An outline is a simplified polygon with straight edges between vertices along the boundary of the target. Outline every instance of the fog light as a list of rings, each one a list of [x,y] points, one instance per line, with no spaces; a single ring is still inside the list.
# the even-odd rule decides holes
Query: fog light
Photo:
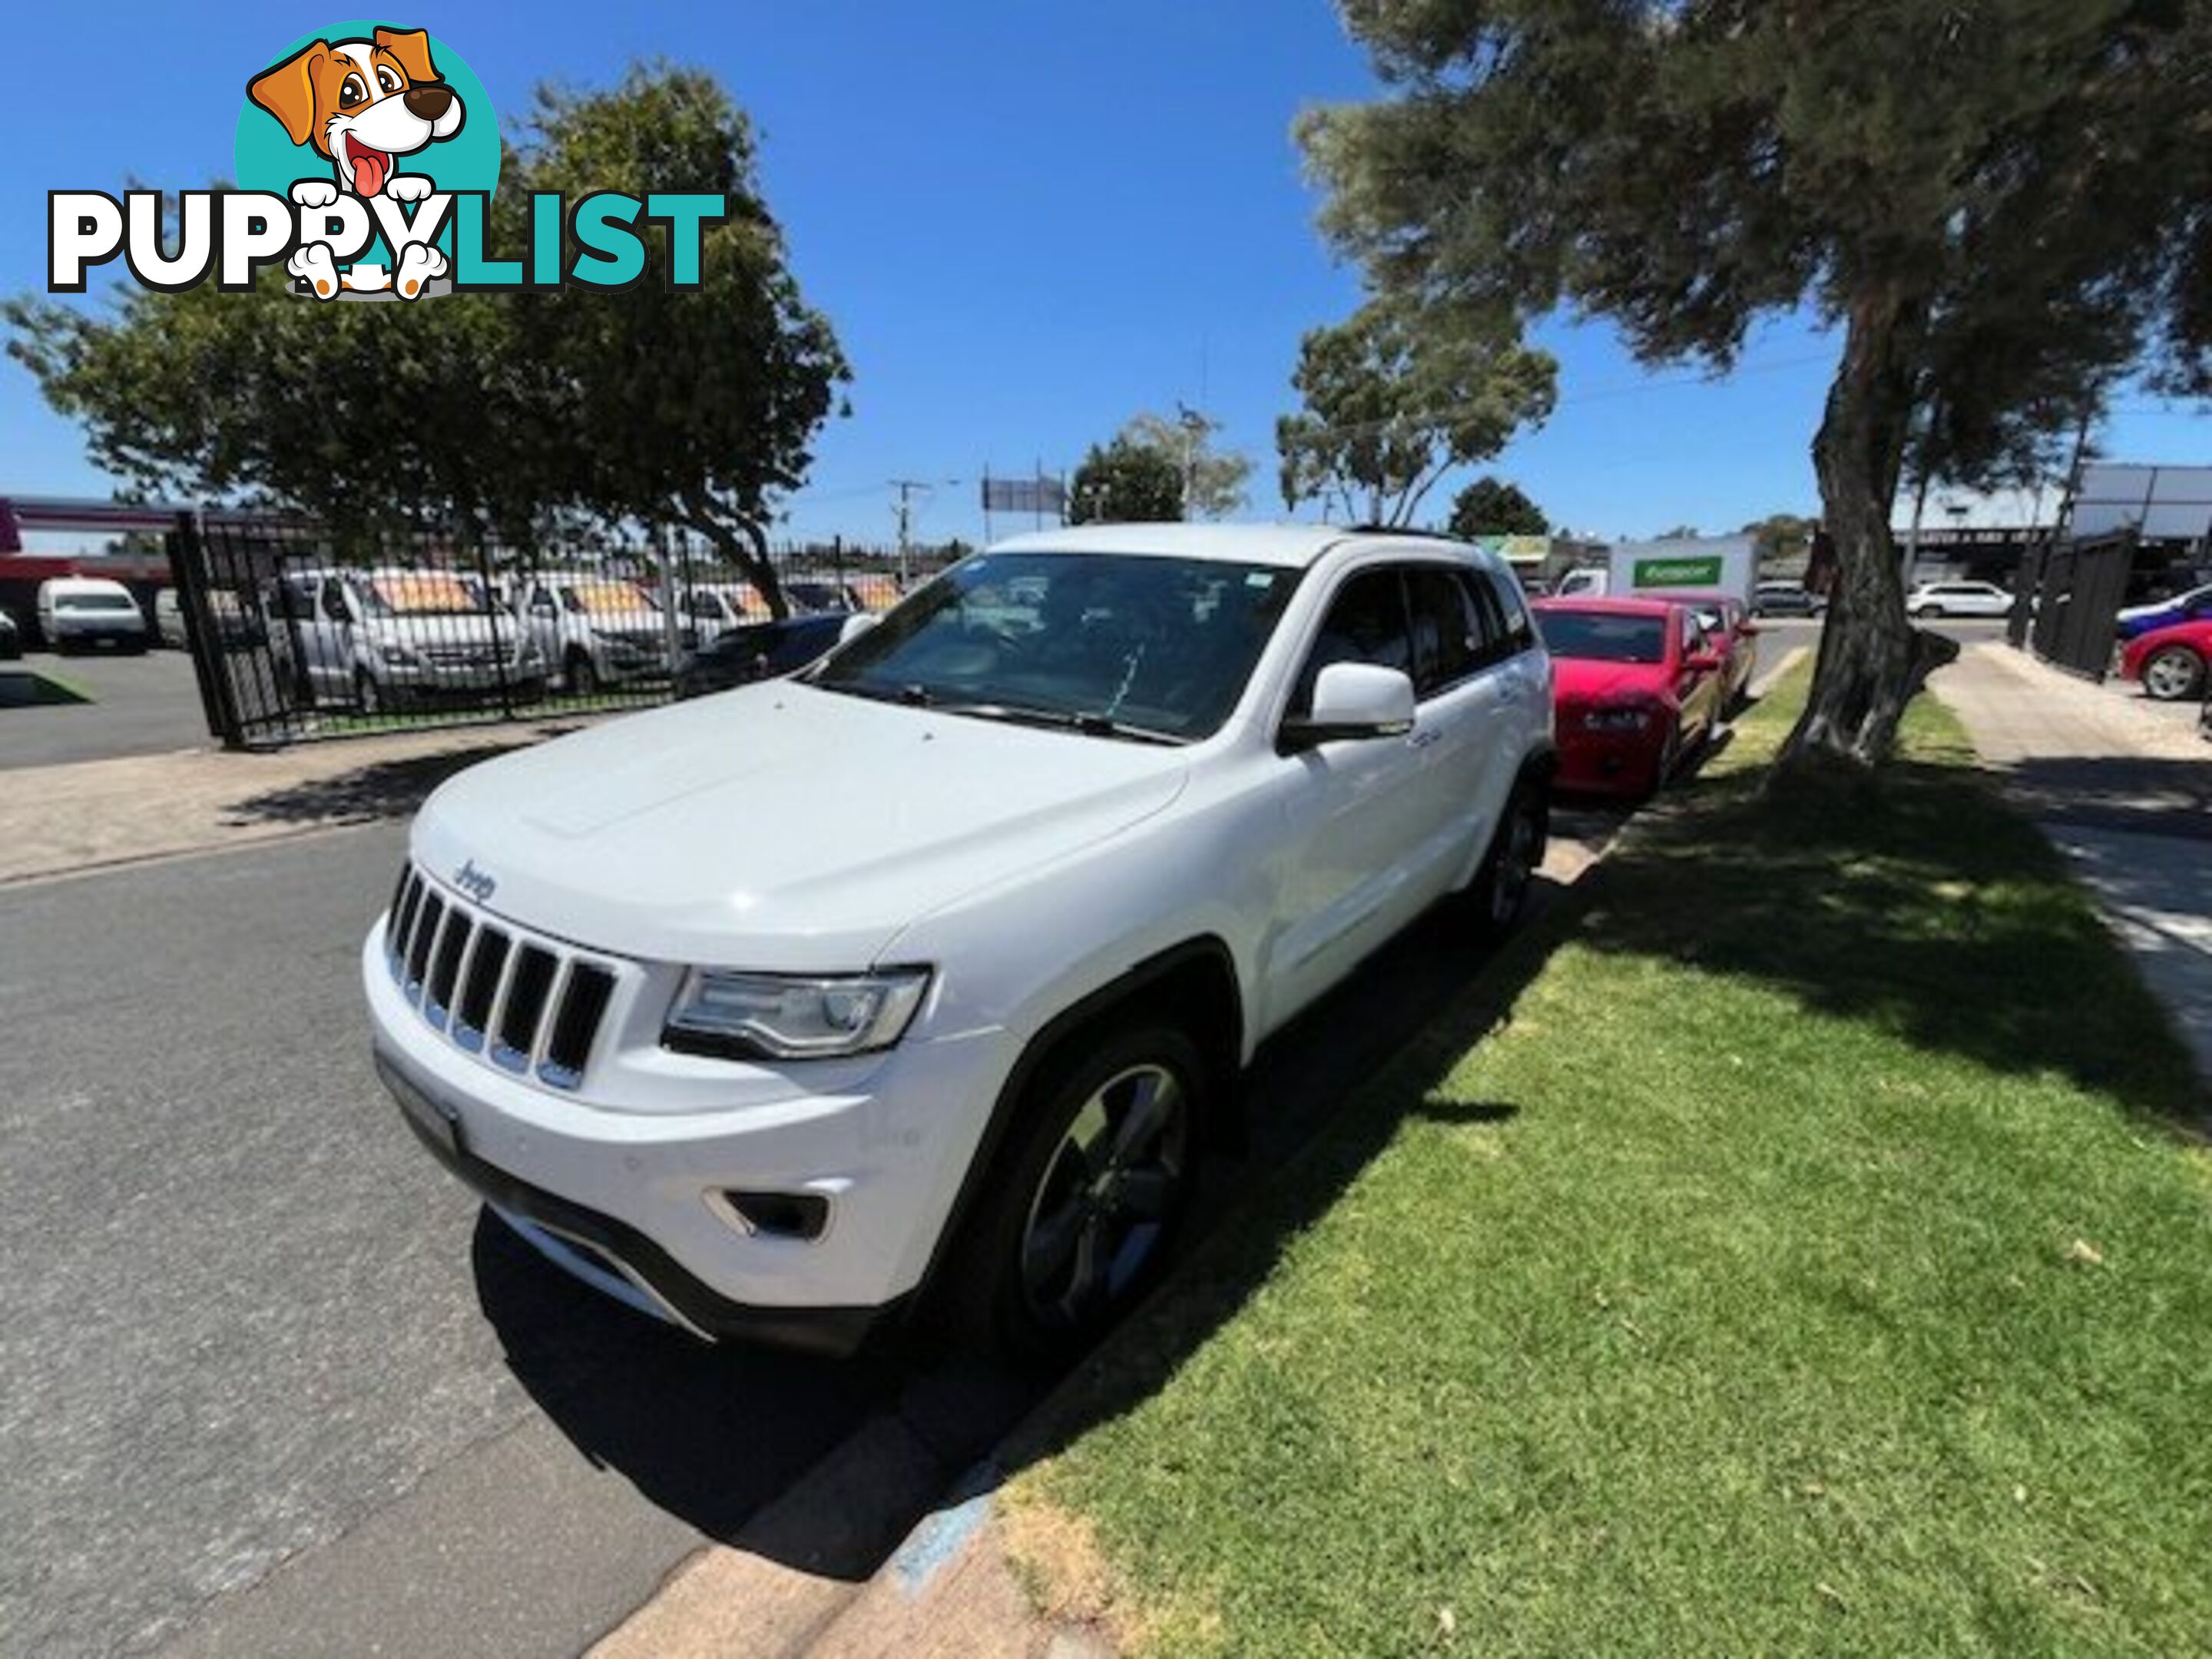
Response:
[[[726,1191],[723,1195],[733,1211],[752,1231],[768,1236],[810,1241],[820,1237],[827,1227],[829,1200],[818,1194]]]

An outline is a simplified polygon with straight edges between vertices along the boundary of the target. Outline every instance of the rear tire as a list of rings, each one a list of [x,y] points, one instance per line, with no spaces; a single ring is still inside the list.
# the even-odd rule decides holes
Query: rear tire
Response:
[[[386,699],[373,676],[364,669],[357,669],[355,675],[354,702],[356,713],[365,717],[373,717],[386,712]]]
[[[1073,1036],[1014,1103],[1015,1121],[985,1179],[982,1198],[945,1268],[951,1326],[962,1341],[1024,1367],[1055,1368],[1084,1352],[1149,1291],[1169,1263],[1192,1191],[1203,1122],[1211,1106],[1212,1082],[1205,1059],[1191,1038],[1170,1026],[1146,1024]]]
[[[596,696],[599,689],[599,678],[593,662],[587,653],[578,649],[571,651],[567,661],[565,677],[568,690],[575,696],[586,697]]]
[[[2142,678],[2146,695],[2157,701],[2182,702],[2192,700],[2204,693],[2207,665],[2203,658],[2188,646],[2176,645],[2160,648],[2145,659]]]
[[[1510,933],[1521,919],[1537,870],[1544,860],[1548,842],[1549,793],[1539,780],[1524,776],[1516,786],[1468,895],[1474,917],[1484,935],[1495,939]]]

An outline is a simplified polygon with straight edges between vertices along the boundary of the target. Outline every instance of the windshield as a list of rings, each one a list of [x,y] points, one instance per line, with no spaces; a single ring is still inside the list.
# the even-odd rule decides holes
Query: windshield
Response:
[[[125,593],[78,592],[57,595],[55,603],[57,610],[76,611],[113,612],[136,611],[137,608],[135,602]]]
[[[563,599],[569,610],[595,617],[619,617],[624,614],[657,613],[659,602],[644,589],[627,581],[609,580],[573,584],[562,589]]]
[[[407,572],[374,576],[362,587],[368,611],[374,617],[485,615],[490,611],[489,595],[479,583],[447,572]]]
[[[947,570],[870,630],[834,653],[814,678],[826,690],[923,704],[986,717],[1036,720],[1110,734],[1195,741],[1217,731],[1233,707],[1303,574],[1296,569],[1124,554],[979,554]]]
[[[1540,628],[1551,654],[1557,658],[1620,663],[1657,665],[1665,660],[1666,626],[1661,617],[1552,610],[1540,614]]]

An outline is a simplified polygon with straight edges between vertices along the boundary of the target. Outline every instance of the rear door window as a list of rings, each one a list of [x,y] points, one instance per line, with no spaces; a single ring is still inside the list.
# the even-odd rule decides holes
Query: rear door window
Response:
[[[1451,570],[1439,567],[1414,567],[1407,573],[1416,691],[1424,699],[1460,684],[1484,664],[1485,627],[1475,613],[1468,592]]]

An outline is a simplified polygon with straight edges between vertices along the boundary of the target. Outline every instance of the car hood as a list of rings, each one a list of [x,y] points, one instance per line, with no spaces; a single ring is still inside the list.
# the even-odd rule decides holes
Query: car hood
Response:
[[[810,972],[866,968],[907,924],[975,890],[1070,854],[1164,809],[1180,793],[1188,768],[1181,750],[957,716],[833,694],[789,681],[773,681],[623,719],[476,766],[440,787],[416,818],[412,848],[428,873],[447,880],[466,861],[496,884],[488,907],[525,926],[587,946],[650,960]]]
[[[1556,700],[1561,703],[1589,703],[1641,698],[1664,698],[1670,688],[1669,678],[1663,665],[1640,665],[1553,657],[1553,663]]]

